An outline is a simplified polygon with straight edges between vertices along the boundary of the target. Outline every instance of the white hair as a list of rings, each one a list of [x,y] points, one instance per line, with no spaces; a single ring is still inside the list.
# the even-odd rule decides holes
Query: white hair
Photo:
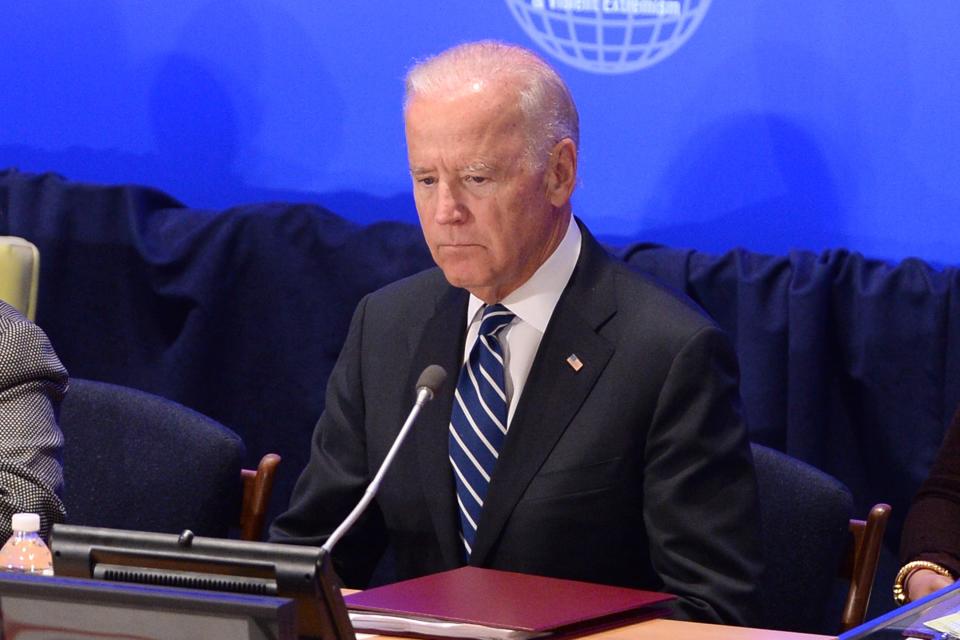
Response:
[[[460,44],[434,56],[418,62],[408,71],[406,78],[405,112],[413,97],[443,94],[454,94],[475,83],[491,80],[503,81],[505,85],[512,82],[517,88],[518,104],[527,121],[528,152],[535,164],[541,166],[546,163],[548,153],[557,142],[569,137],[579,149],[579,117],[568,88],[555,70],[540,57],[523,47],[490,40]]]

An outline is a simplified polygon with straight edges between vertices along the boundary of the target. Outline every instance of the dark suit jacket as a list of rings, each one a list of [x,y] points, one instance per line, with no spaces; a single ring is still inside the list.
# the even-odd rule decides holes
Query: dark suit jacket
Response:
[[[752,624],[757,616],[755,585],[760,570],[754,474],[745,431],[739,414],[736,359],[726,337],[691,303],[636,274],[608,256],[585,229],[580,260],[548,326],[522,394],[490,484],[471,559],[473,565],[666,591],[679,595],[678,617]],[[427,364],[441,364],[450,375],[444,389],[427,405],[387,476],[371,509],[333,553],[339,573],[349,586],[408,578],[462,565],[453,477],[448,457],[448,425],[457,373],[461,365],[468,294],[447,284],[435,268],[385,287],[360,302],[327,390],[326,407],[314,433],[311,458],[293,493],[290,508],[272,526],[272,539],[319,545],[349,512],[380,465],[413,402],[415,381]],[[565,362],[574,353],[585,365],[577,372]]]

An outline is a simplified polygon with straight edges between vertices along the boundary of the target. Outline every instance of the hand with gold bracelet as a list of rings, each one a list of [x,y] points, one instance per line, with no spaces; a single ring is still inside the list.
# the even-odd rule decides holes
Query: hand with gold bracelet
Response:
[[[954,579],[949,571],[936,563],[925,561],[914,561],[902,566],[895,580],[893,592],[895,602],[900,605],[915,601],[953,583]]]

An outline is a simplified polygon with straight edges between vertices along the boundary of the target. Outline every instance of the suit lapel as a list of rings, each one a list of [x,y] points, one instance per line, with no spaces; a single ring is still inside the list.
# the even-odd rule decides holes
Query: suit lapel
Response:
[[[616,309],[609,258],[588,232],[581,227],[583,234],[581,255],[570,282],[559,301],[543,338],[517,408],[490,484],[478,527],[478,534],[471,557],[471,564],[482,565],[499,537],[506,522],[523,493],[587,397],[613,353],[613,346],[597,331],[614,314]],[[583,365],[577,372],[566,360],[574,353]]]
[[[465,291],[447,286],[437,300],[436,313],[427,321],[419,344],[414,352],[415,361],[409,386],[413,387],[421,371],[430,364],[440,364],[447,372],[447,379],[434,400],[425,406],[414,429],[419,459],[421,480],[443,558],[448,567],[453,568],[462,564],[462,554],[459,539],[459,524],[453,480],[448,455],[448,428],[455,388],[462,358],[465,320],[468,296]]]

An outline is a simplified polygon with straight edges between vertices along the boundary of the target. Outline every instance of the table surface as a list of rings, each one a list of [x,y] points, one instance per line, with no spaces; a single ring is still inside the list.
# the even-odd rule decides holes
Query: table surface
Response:
[[[773,630],[739,627],[662,619],[654,619],[601,632],[588,637],[598,640],[717,640],[721,639],[738,640],[810,640],[835,638],[835,636],[826,636]]]

